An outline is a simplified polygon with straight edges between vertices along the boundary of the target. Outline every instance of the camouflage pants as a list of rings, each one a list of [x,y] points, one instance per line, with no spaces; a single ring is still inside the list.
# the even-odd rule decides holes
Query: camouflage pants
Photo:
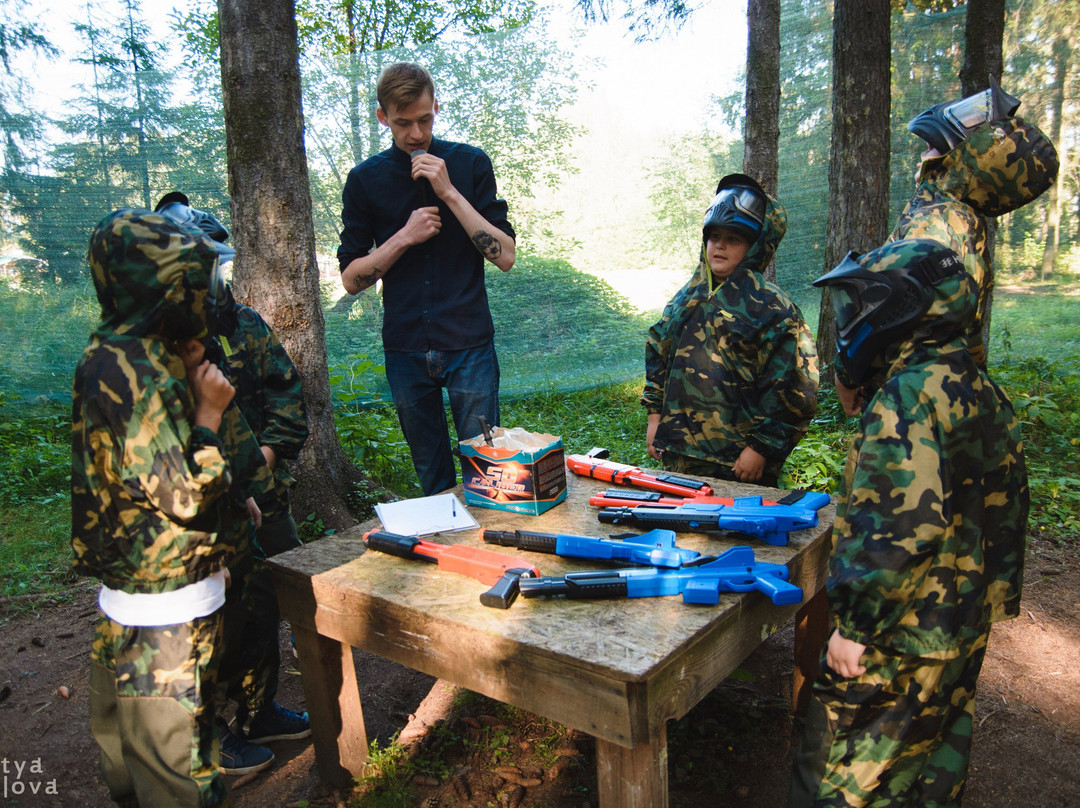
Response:
[[[727,481],[740,482],[733,472],[734,459],[729,463],[718,461],[712,461],[674,453],[667,450],[662,457],[662,463],[664,470],[690,476],[705,476]],[[762,477],[756,484],[769,487],[777,487],[779,474],[782,464],[778,465],[771,461],[767,461]]]
[[[141,806],[188,808],[227,805],[226,789],[217,767],[218,755],[214,725],[216,679],[222,622],[220,611],[188,623],[159,627],[125,627],[100,614],[92,646],[89,701],[91,730],[99,746],[103,778],[114,801],[131,804],[136,797]]]
[[[822,671],[814,686],[800,747],[796,753],[788,808],[811,806],[870,806],[880,808],[959,806],[965,784],[971,745],[976,684],[985,654],[988,631],[962,647],[959,656],[947,660],[927,659],[869,646],[862,660],[867,669],[863,675],[843,680],[822,662]]]

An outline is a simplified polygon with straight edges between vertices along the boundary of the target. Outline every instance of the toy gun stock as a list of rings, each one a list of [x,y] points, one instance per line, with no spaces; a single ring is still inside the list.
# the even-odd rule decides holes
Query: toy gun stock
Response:
[[[825,493],[808,492],[794,505],[764,505],[760,497],[737,497],[731,506],[701,503],[692,499],[676,506],[650,505],[605,508],[597,514],[602,523],[631,526],[646,530],[660,528],[683,532],[733,531],[753,536],[773,545],[786,545],[791,531],[814,527],[817,523],[817,511],[831,500]]]
[[[540,576],[536,567],[523,560],[488,550],[461,545],[445,545],[385,531],[370,530],[363,537],[367,548],[407,559],[437,564],[440,568],[469,576],[493,588],[480,595],[480,600],[483,605],[494,608],[509,609],[519,592],[519,582],[522,578]]]
[[[562,534],[551,534],[528,531],[501,531],[482,528],[480,535],[484,542],[531,551],[547,553],[565,557],[617,561],[634,564],[676,568],[698,557],[699,552],[675,546],[675,533],[670,530],[653,530],[640,536],[619,540],[596,538]]]
[[[521,594],[527,598],[543,596],[564,596],[571,599],[628,598],[663,596],[681,594],[684,603],[714,605],[719,603],[719,592],[738,592],[759,591],[768,596],[774,605],[801,604],[803,596],[801,588],[788,582],[789,572],[785,565],[756,561],[751,547],[740,546],[731,549],[718,556],[700,557],[677,569],[639,568],[574,572],[561,577],[545,577],[520,580]]]
[[[672,474],[647,472],[639,468],[606,460],[599,457],[588,455],[569,455],[566,459],[567,466],[573,473],[611,483],[648,489],[682,497],[708,496],[712,494],[711,487],[700,481]]]

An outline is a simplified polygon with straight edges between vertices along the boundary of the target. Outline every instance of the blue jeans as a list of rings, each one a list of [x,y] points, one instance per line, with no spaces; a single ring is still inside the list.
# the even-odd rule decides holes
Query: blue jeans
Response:
[[[498,401],[499,369],[493,341],[479,347],[457,351],[385,352],[386,376],[404,435],[409,445],[414,465],[424,494],[431,495],[453,487],[458,481],[446,419],[442,390],[446,390],[458,439],[466,440],[481,434],[480,416],[484,416],[492,428],[500,423]]]

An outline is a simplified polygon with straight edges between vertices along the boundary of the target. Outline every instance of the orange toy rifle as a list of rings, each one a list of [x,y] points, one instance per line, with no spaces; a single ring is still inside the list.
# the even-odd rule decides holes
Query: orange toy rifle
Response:
[[[539,571],[535,566],[521,559],[485,549],[461,545],[445,545],[385,531],[371,530],[364,535],[364,541],[368,548],[403,558],[437,564],[440,568],[469,576],[493,588],[480,595],[480,601],[483,605],[494,608],[509,609],[519,593],[519,579],[523,577],[539,577]]]
[[[607,451],[594,449],[587,455],[569,455],[566,459],[567,466],[573,473],[611,483],[636,487],[660,492],[678,497],[691,498],[710,496],[713,492],[711,487],[701,481],[662,472],[658,473],[645,471],[640,468],[618,463],[604,459]]]

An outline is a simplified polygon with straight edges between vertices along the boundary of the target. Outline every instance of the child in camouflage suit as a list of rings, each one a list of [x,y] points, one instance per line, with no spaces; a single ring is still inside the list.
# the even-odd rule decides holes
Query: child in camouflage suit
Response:
[[[789,806],[958,806],[969,757],[975,691],[991,623],[1018,614],[1028,498],[1027,480],[1017,418],[1008,399],[978,366],[970,351],[979,287],[955,252],[929,240],[900,240],[860,256],[854,253],[814,284],[829,287],[835,311],[839,360],[849,378],[860,384],[884,366],[883,382],[866,407],[848,458],[840,492],[827,587],[833,632],[814,688],[794,769]]]
[[[747,175],[733,174],[722,179],[703,223],[704,256],[694,277],[670,300],[659,322],[651,328],[646,345],[646,381],[641,401],[648,411],[647,451],[670,471],[776,486],[785,459],[805,433],[816,408],[818,376],[815,342],[798,308],[782,290],[761,277],[786,231],[786,211]]]
[[[993,285],[986,217],[1014,210],[1038,197],[1055,180],[1058,164],[1054,147],[1036,127],[1012,116],[1020,102],[992,82],[984,93],[929,108],[908,126],[929,144],[917,174],[918,187],[886,245],[864,256],[851,255],[815,285],[829,286],[837,316],[836,388],[849,416],[865,411],[849,456],[840,494],[828,588],[834,632],[827,646],[795,762],[788,806],[959,806],[968,767],[975,691],[991,623],[1018,614],[1028,500],[1027,480],[1017,420],[1010,401],[986,375],[980,317]],[[872,286],[891,291],[874,306],[860,295]]]
[[[232,580],[224,612],[224,651],[219,676],[225,700],[237,703],[235,733],[220,719],[221,766],[227,774],[246,774],[269,767],[275,758],[271,750],[258,744],[310,736],[309,716],[281,707],[275,700],[279,682],[279,608],[266,558],[301,544],[289,508],[288,490],[295,482],[284,461],[297,457],[308,433],[300,375],[272,329],[255,310],[237,303],[227,283],[212,334],[204,337],[205,356],[223,371],[237,392],[226,413],[225,442],[230,464],[252,506],[255,542],[249,541],[251,552],[240,555],[230,567]],[[218,249],[231,256],[234,250],[224,244],[230,234],[215,216],[191,207],[187,195],[175,190],[161,198],[155,209],[180,224],[200,229],[218,244]],[[249,535],[252,523],[246,520],[236,528]]]
[[[92,233],[88,258],[103,316],[75,370],[72,407],[72,542],[76,572],[101,578],[100,616],[92,648],[89,697],[91,728],[100,748],[103,777],[113,799],[121,804],[151,806],[213,806],[227,800],[214,751],[214,701],[227,567],[238,551],[226,526],[247,518],[243,500],[236,493],[218,429],[234,390],[217,367],[202,361],[187,372],[177,350],[205,332],[208,315],[224,292],[215,242],[149,211],[120,210],[105,218]]]

